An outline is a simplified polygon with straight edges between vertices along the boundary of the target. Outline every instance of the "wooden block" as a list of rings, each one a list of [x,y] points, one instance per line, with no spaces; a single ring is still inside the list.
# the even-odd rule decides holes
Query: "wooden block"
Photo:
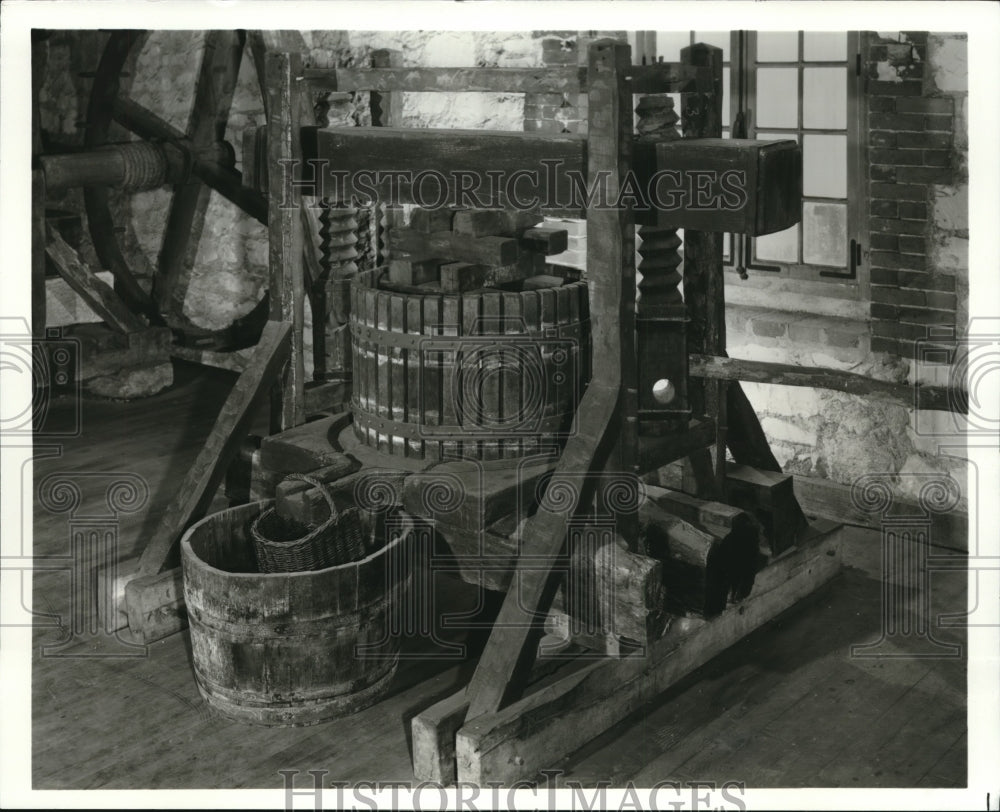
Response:
[[[770,546],[771,555],[779,555],[794,544],[798,536],[809,525],[795,497],[793,479],[791,475],[761,470],[737,464],[728,464],[727,469],[727,495],[730,502],[757,517],[763,528],[766,543]]]
[[[443,786],[455,785],[456,780],[456,760],[455,753],[456,735],[463,723],[469,707],[467,692],[464,688],[439,701],[419,713],[411,719],[413,773],[416,780],[433,782]],[[566,661],[567,656],[580,651],[570,641],[556,640],[553,635],[546,635],[539,644],[539,658],[532,670],[531,680],[535,682],[551,673]]]
[[[414,777],[421,781],[429,781],[444,786],[454,785],[456,778],[455,737],[465,718],[469,705],[464,689],[434,704],[414,717],[411,722],[413,769]]]
[[[801,220],[802,176],[802,148],[793,141],[756,141],[743,139],[699,138],[659,142],[655,145],[657,171],[670,172],[658,185],[659,204],[656,219],[657,225],[714,232],[744,233],[753,237],[784,230]]]
[[[310,471],[326,465],[335,464],[342,455],[331,443],[330,437],[336,435],[349,419],[349,415],[342,414],[312,421],[265,438],[261,441],[260,456],[260,465],[268,471],[279,474]]]
[[[452,228],[455,232],[476,237],[487,236],[499,236],[516,237],[542,222],[544,218],[537,210],[527,211],[519,211],[508,209],[476,209],[455,212]]]
[[[320,411],[326,411],[340,413],[345,411],[350,401],[352,388],[350,380],[342,380],[314,381],[306,383],[304,390],[305,412],[308,418]]]
[[[587,640],[613,641],[616,645],[624,638],[632,647],[651,645],[666,627],[667,617],[664,607],[664,582],[661,561],[627,549],[612,527],[583,525],[571,528],[567,545],[571,551],[569,570],[552,604],[552,609],[565,611],[570,618],[569,640],[593,647]]]
[[[475,238],[449,231],[441,231],[425,234],[409,229],[395,229],[389,233],[389,241],[391,249],[425,257],[442,257],[454,260],[493,265],[507,265],[516,261],[519,254],[518,241],[512,238],[491,236]]]
[[[544,264],[544,258],[539,254],[524,253],[513,264],[502,266],[479,265],[468,263],[453,263],[441,266],[440,281],[442,292],[464,292],[516,282],[537,274]]]
[[[497,711],[469,718],[456,735],[456,780],[482,786],[494,781],[504,785],[533,777],[541,770],[555,764],[632,713],[721,652],[783,612],[833,578],[841,569],[841,527],[825,524],[808,542],[760,572],[755,594],[711,620],[680,618],[649,650],[617,660],[605,659],[594,662]]]
[[[103,599],[97,601],[97,617],[102,629],[108,631],[115,631],[128,628],[129,620],[126,599],[126,590],[128,583],[138,577],[138,558],[115,563],[97,570],[98,590],[97,594]]]
[[[307,525],[313,525],[325,520],[329,513],[328,504],[319,490],[300,480],[284,480],[275,487],[275,508],[277,513],[286,518],[290,518]],[[329,484],[332,492],[337,484],[361,468],[360,461],[341,453],[334,461],[319,468],[308,472],[310,476],[325,484]],[[339,490],[344,490],[343,482]]]
[[[540,274],[523,279],[522,290],[538,290],[562,286],[565,281],[564,277],[551,274]]]
[[[128,627],[136,642],[150,643],[187,628],[187,612],[184,599],[182,571],[180,566],[157,574],[134,578],[125,585],[125,603],[128,620]]]
[[[644,425],[640,424],[639,450],[639,465],[641,473],[657,470],[714,442],[715,434],[715,421],[711,419],[689,420],[687,431],[658,435],[642,435]]]
[[[713,524],[731,528],[748,518],[746,512],[731,505],[720,502],[700,499],[678,490],[672,490],[654,485],[645,485],[646,496],[675,516],[687,522],[695,524]]]
[[[562,253],[568,249],[568,230],[551,227],[536,227],[525,230],[521,236],[522,246],[531,251],[538,251],[548,256]]]
[[[409,227],[418,232],[428,234],[434,232],[452,230],[455,211],[447,208],[429,209],[418,207],[411,212]]]
[[[663,580],[666,587],[666,606],[669,611],[679,614],[693,614],[706,617],[722,612],[730,601],[745,598],[753,586],[758,564],[759,537],[755,522],[745,513],[733,518],[733,526],[704,522],[696,524],[682,519],[670,512],[670,501],[648,493],[647,498],[640,508],[640,539],[642,548],[647,554],[663,563]]]
[[[444,260],[438,259],[419,259],[394,257],[389,260],[388,269],[389,280],[393,285],[416,286],[430,282],[438,281],[439,276],[439,269]]]
[[[403,507],[411,514],[434,520],[440,525],[456,530],[477,533],[502,517],[520,512],[519,519],[536,506],[536,487],[539,479],[553,470],[557,461],[553,459],[542,462],[520,465],[495,465],[469,460],[454,460],[437,465],[431,471],[412,474],[405,481],[403,493]],[[442,487],[458,490],[453,501],[449,495],[447,512],[436,512],[430,509],[436,502],[434,497]]]

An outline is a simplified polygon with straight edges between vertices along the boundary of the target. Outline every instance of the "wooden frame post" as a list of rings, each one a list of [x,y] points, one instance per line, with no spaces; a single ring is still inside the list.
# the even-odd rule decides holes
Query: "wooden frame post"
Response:
[[[619,211],[615,204],[631,157],[632,99],[627,77],[631,59],[629,45],[612,40],[592,42],[588,55],[589,120],[588,139],[588,177],[600,179],[604,194],[598,194],[598,205],[588,212],[587,224],[591,306],[593,377],[578,407],[576,432],[569,439],[548,487],[573,495],[566,510],[542,505],[527,523],[522,534],[519,563],[492,632],[467,691],[469,719],[497,711],[521,695],[535,658],[544,620],[559,581],[553,569],[564,547],[568,525],[576,514],[589,509],[595,491],[594,473],[609,464],[619,471],[635,462],[634,424],[619,430],[630,407],[634,408],[634,242],[630,211]],[[623,389],[624,381],[633,381],[631,398]]]
[[[684,262],[683,266],[684,294],[689,320],[686,344],[689,352],[723,353],[725,349],[725,305],[722,260],[722,233],[687,230],[684,234]],[[682,124],[685,138],[719,138],[722,134],[722,51],[717,47],[699,43],[682,49],[681,57],[683,64],[710,69],[712,77],[712,93],[682,93]],[[723,497],[725,486],[726,400],[722,382],[688,381],[689,395],[693,410],[714,418],[716,426],[715,459],[714,471],[705,450],[694,453],[690,460],[700,496]]]
[[[303,231],[300,213],[301,195],[299,184],[302,172],[299,93],[296,86],[301,70],[301,57],[296,53],[268,52],[266,56],[268,163],[268,211],[270,291],[270,320],[291,324],[291,349],[288,361],[280,378],[280,387],[272,394],[271,433],[294,427],[305,421],[303,333],[304,316]]]

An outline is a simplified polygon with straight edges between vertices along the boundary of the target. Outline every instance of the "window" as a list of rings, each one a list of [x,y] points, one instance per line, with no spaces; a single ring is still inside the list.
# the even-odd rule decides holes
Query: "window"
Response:
[[[724,135],[763,140],[795,139],[803,147],[803,197],[801,222],[785,231],[753,239],[731,234],[726,241],[726,263],[730,269],[746,268],[760,275],[839,283],[857,292],[864,194],[860,147],[859,35],[853,32],[749,31],[717,32],[692,31],[688,32],[656,32],[656,54],[668,61],[679,60],[681,47],[701,41],[724,49]]]

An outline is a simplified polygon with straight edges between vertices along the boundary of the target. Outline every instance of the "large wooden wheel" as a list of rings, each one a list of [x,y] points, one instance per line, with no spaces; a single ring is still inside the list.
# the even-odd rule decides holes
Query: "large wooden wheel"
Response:
[[[131,30],[112,31],[96,71],[86,119],[85,148],[97,149],[109,143],[117,124],[145,141],[168,147],[173,168],[172,196],[167,210],[151,293],[140,286],[124,252],[118,235],[124,231],[114,221],[108,186],[86,186],[84,195],[91,236],[101,264],[113,273],[116,290],[130,308],[156,324],[168,324],[182,332],[204,333],[188,323],[182,312],[186,278],[193,267],[212,190],[264,225],[267,221],[267,203],[264,195],[243,185],[241,173],[235,169],[235,149],[224,139],[246,45],[251,47],[263,108],[267,111],[264,84],[264,43],[259,34],[242,31],[206,31],[204,51],[196,82],[191,116],[184,131],[123,93],[123,72],[137,58],[150,32]],[[267,297],[219,338],[220,343],[254,343],[267,316]]]

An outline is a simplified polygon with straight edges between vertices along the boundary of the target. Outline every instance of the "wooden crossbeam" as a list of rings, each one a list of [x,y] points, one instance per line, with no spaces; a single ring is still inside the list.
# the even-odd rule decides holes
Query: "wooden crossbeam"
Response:
[[[456,92],[537,93],[588,93],[587,69],[568,67],[520,68],[407,68],[313,68],[303,71],[302,79],[318,90],[344,92],[367,90],[381,92]],[[627,75],[631,80],[633,94],[675,93],[709,89],[711,85],[710,74],[689,65],[665,62],[641,66],[630,66]]]
[[[252,358],[228,397],[202,450],[190,468],[152,537],[146,546],[139,561],[138,576],[154,575],[160,572],[169,561],[180,535],[191,523],[203,515],[252,422],[256,408],[276,378],[289,353],[291,326],[286,322],[269,321],[265,327]]]
[[[315,129],[314,137],[306,140],[305,157],[324,161],[321,195],[342,200],[371,196],[373,190],[392,202],[455,205],[479,203],[504,204],[510,192],[529,202],[537,193],[562,202],[574,198],[573,174],[586,178],[586,141],[583,135],[567,133],[555,134],[449,129],[423,129],[392,127]],[[459,186],[451,186],[464,178],[475,181],[465,186],[476,196],[473,202],[462,200]],[[506,189],[511,178],[520,178],[515,189]],[[504,180],[498,184],[491,181],[488,172]],[[557,162],[550,174],[545,162]],[[537,183],[526,172],[537,173]]]
[[[75,250],[67,244],[55,229],[48,228],[45,252],[56,267],[60,275],[69,285],[104,322],[112,329],[126,334],[145,329],[147,325],[142,318],[127,308],[113,289],[89,270],[84,264]]]
[[[867,376],[835,369],[769,362],[755,361],[692,353],[689,357],[689,375],[706,379],[740,381],[820,388],[843,392],[882,401],[894,402],[915,409],[947,411],[968,414],[968,395],[963,389],[877,380]]]

